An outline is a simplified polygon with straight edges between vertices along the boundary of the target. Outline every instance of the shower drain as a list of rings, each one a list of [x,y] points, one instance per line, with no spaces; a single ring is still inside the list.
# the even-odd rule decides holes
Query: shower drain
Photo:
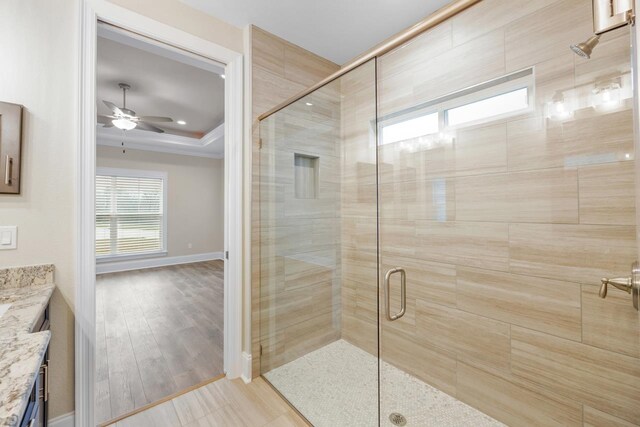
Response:
[[[406,419],[402,414],[393,412],[389,415],[389,419],[391,423],[397,426],[404,426],[408,423]]]

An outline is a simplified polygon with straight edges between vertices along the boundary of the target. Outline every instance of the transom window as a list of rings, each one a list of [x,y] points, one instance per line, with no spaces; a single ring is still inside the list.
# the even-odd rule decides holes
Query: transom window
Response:
[[[150,171],[98,168],[96,179],[96,255],[98,259],[162,253],[166,252],[166,173]]]
[[[535,76],[533,67],[523,70],[452,93],[388,115],[379,119],[381,135],[380,144],[384,145],[421,138],[430,138],[436,141],[448,141],[457,129],[491,122],[530,112],[534,109]]]

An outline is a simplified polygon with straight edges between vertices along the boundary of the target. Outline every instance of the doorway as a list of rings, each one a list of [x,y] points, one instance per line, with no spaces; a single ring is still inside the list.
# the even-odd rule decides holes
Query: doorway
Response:
[[[223,318],[216,335],[223,335],[222,355],[211,354],[210,360],[223,360],[222,371],[232,379],[241,375],[242,304],[241,299],[242,285],[241,262],[243,208],[241,195],[243,190],[242,163],[242,55],[207,41],[151,20],[109,3],[100,1],[85,1],[83,5],[83,33],[81,87],[81,158],[79,162],[79,187],[78,276],[81,284],[77,287],[76,305],[76,425],[95,425],[98,421],[94,398],[100,390],[97,381],[99,376],[97,360],[100,352],[96,331],[98,311],[96,305],[96,295],[101,283],[96,284],[96,185],[98,150],[96,146],[97,135],[96,116],[106,113],[97,109],[96,73],[96,59],[101,23],[107,23],[120,32],[127,32],[135,39],[162,45],[172,55],[182,54],[191,61],[204,60],[218,63],[224,87],[224,123],[220,128],[223,134],[224,159],[217,159],[224,165],[221,169],[223,188],[218,202],[223,206],[223,244],[214,257],[201,258],[180,254],[173,256],[168,252],[162,259],[172,258],[175,272],[166,275],[190,277],[194,283],[202,282],[197,273],[216,280],[218,289],[223,280],[222,290],[216,290],[218,297],[214,303],[223,306]],[[151,261],[145,257],[139,258],[134,256],[129,259],[117,260],[125,265],[125,270],[130,272]],[[134,141],[125,140],[124,154],[134,154],[140,147],[134,146]],[[98,272],[106,274],[129,274],[133,273],[109,271],[110,263],[100,264]],[[145,265],[145,273],[166,267],[161,262],[156,265]],[[116,106],[134,110],[133,106],[118,102]],[[162,154],[169,156],[183,154],[169,151]],[[172,179],[169,173],[167,187],[171,189]],[[146,113],[140,109],[141,114],[154,116],[159,113]],[[154,126],[162,128],[162,124],[150,123]],[[196,242],[186,242],[191,244],[196,249]],[[179,293],[186,295],[187,291],[183,289]],[[137,169],[129,166],[120,169]],[[201,147],[210,145],[201,142]],[[153,280],[144,280],[148,285]]]

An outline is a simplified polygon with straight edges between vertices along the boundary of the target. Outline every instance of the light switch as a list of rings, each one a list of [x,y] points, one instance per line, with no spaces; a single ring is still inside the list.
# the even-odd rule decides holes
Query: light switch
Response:
[[[17,226],[0,226],[0,250],[12,249],[16,249],[17,245]]]

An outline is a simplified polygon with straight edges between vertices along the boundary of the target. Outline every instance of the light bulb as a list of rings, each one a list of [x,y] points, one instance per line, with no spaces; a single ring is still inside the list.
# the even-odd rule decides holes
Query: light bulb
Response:
[[[116,119],[112,120],[113,125],[118,128],[124,130],[131,130],[135,128],[137,124],[133,121],[128,119],[120,118],[121,119]]]
[[[602,111],[606,111],[617,108],[621,105],[622,98],[621,97],[621,86],[619,80],[614,80],[612,81],[600,82],[596,83],[595,89],[592,92],[592,106],[597,110]]]
[[[560,90],[554,94],[551,102],[547,103],[547,117],[553,120],[564,120],[570,118],[572,115],[572,110],[567,102],[566,102],[564,94]]]

